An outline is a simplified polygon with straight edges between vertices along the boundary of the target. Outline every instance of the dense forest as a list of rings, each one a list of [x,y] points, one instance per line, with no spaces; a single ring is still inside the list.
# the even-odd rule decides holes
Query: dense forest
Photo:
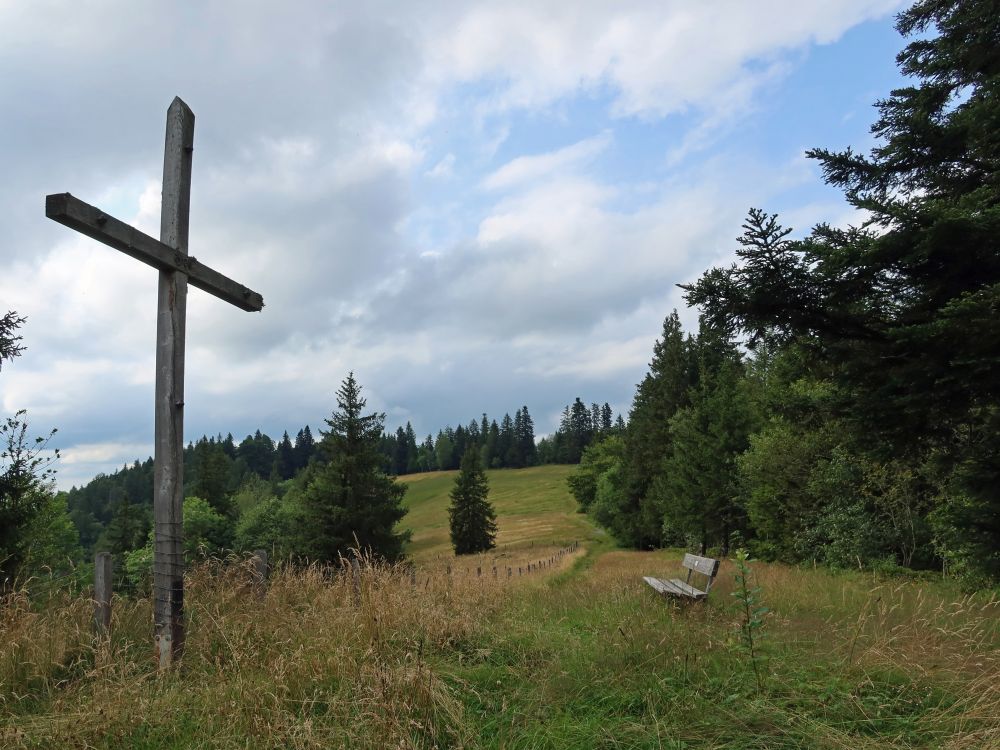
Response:
[[[878,117],[871,130],[879,142],[869,155],[815,149],[807,153],[821,165],[827,183],[838,188],[861,213],[861,226],[841,228],[821,223],[797,240],[774,216],[757,209],[749,211],[732,266],[712,269],[684,288],[687,302],[701,312],[698,332],[684,336],[676,313],[667,317],[648,372],[637,390],[625,434],[603,439],[588,447],[571,485],[581,507],[628,545],[641,548],[672,544],[725,551],[736,538],[762,557],[793,562],[815,560],[841,566],[944,568],[974,583],[1000,578],[1000,171],[1000,20],[992,3],[922,3],[899,15],[899,31],[913,38],[897,60],[913,83],[877,103]]]
[[[922,3],[899,15],[898,30],[912,39],[897,59],[912,83],[877,103],[876,147],[868,154],[811,149],[825,176],[859,212],[859,226],[843,228],[821,223],[799,238],[765,210],[750,209],[735,249],[737,260],[682,286],[688,304],[699,311],[698,331],[684,332],[677,312],[668,315],[626,421],[605,405],[576,400],[565,408],[557,432],[538,440],[526,405],[498,421],[485,415],[419,440],[410,424],[386,433],[383,414],[363,414],[359,387],[350,375],[338,393],[338,407],[316,437],[307,425],[277,441],[258,430],[237,443],[232,435],[200,438],[185,449],[184,531],[189,555],[264,547],[283,557],[329,558],[349,543],[348,530],[397,558],[406,536],[392,531],[401,514],[402,492],[391,475],[456,468],[471,450],[483,468],[515,468],[554,462],[581,464],[569,482],[580,507],[624,544],[642,549],[673,545],[725,553],[734,542],[767,559],[861,567],[944,569],[975,585],[1000,579],[1000,175],[1000,19],[989,3]],[[120,568],[138,582],[151,554],[152,459],[132,464],[64,494],[52,491],[48,437],[33,438],[23,411],[0,424],[0,572],[7,577],[66,566],[96,549],[114,552]],[[10,311],[0,319],[0,366],[21,354],[20,316]]]

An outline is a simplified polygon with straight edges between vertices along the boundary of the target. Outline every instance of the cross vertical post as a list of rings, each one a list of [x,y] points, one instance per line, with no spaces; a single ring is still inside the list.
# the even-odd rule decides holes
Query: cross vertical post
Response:
[[[187,275],[178,270],[160,270],[158,289],[154,437],[154,622],[157,657],[160,668],[167,668],[182,654],[184,642],[183,601],[183,437],[184,369]],[[165,142],[161,207],[160,241],[181,256],[187,256],[194,125],[194,114],[182,100],[176,97],[168,109]]]
[[[184,646],[183,457],[184,363],[187,286],[193,285],[245,311],[258,312],[265,306],[261,295],[193,258],[187,253],[194,122],[194,114],[182,100],[175,98],[168,110],[163,171],[160,241],[65,192],[46,195],[45,214],[51,219],[156,268],[159,272],[156,344],[154,467],[154,627],[156,656],[160,669],[167,669],[180,657]]]

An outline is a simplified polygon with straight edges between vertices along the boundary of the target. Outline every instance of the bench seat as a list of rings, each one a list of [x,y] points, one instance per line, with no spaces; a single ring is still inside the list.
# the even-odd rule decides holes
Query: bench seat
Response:
[[[647,576],[643,578],[654,590],[666,596],[673,596],[697,599],[701,599],[706,597],[707,593],[696,588],[678,579],[674,579],[666,580]]]

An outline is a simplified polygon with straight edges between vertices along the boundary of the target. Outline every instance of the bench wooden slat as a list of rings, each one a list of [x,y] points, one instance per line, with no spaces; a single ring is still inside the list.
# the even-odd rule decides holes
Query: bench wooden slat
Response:
[[[661,594],[669,596],[681,596],[683,595],[681,591],[667,581],[648,576],[643,579],[655,590]]]
[[[698,590],[677,579],[665,580],[647,576],[643,579],[657,592],[666,596],[672,596],[697,599],[704,598],[705,593]]]
[[[672,579],[668,581],[681,591],[685,595],[697,599],[704,598],[708,594],[678,579]]]
[[[696,571],[713,579],[717,575],[720,563],[718,560],[689,554],[685,554],[683,559],[682,566],[689,569]]]

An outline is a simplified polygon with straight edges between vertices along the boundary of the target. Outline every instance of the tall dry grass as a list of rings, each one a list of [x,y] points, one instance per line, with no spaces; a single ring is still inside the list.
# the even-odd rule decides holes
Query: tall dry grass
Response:
[[[419,568],[364,560],[360,568],[360,599],[349,567],[278,568],[263,587],[252,565],[206,561],[186,574],[187,637],[181,667],[167,674],[156,673],[151,634],[152,610],[149,598],[113,598],[111,633],[104,638],[92,635],[92,602],[86,597],[65,595],[38,607],[20,590],[0,605],[0,747],[159,746],[203,741],[211,747],[448,747],[465,745],[472,734],[462,703],[433,666],[443,658],[471,656],[489,639],[491,624],[506,605],[513,589],[532,585],[559,565],[527,575],[528,563],[559,558],[556,548],[533,548],[527,553],[464,559]]]
[[[642,747],[769,748],[1000,747],[1000,619],[995,596],[966,596],[947,586],[756,564],[755,573],[766,605],[764,691],[757,691],[739,648],[730,563],[725,563],[707,604],[683,605],[656,597],[640,576],[679,574],[678,558],[658,553],[608,552],[580,563],[586,551],[559,556],[556,548],[529,547],[473,558],[438,560],[419,566],[362,565],[359,601],[351,574],[340,568],[276,569],[264,590],[250,565],[207,561],[187,574],[187,644],[180,667],[163,675],[154,670],[149,599],[115,597],[110,635],[95,639],[91,631],[92,604],[86,597],[65,595],[40,604],[17,592],[0,606],[0,747]],[[528,575],[528,563],[557,562]]]

